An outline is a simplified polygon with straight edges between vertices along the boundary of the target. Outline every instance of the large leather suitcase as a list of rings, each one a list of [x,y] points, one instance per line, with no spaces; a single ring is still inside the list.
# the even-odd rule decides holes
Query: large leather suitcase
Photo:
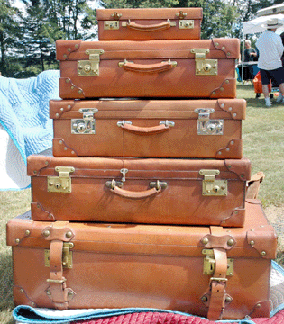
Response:
[[[240,41],[236,39],[213,39],[211,40],[164,40],[142,41],[91,41],[69,40],[57,40],[56,46],[60,69],[59,94],[61,99],[79,99],[97,97],[184,97],[207,98],[236,98],[235,60],[240,54]]]
[[[224,99],[222,100],[102,100],[96,101],[88,100],[77,100],[73,101],[67,100],[50,100],[50,116],[53,120],[53,155],[58,157],[71,156],[133,157],[174,157],[181,158],[185,157],[202,158],[242,158],[242,121],[245,117],[246,102],[242,99]]]
[[[96,16],[98,24],[98,40],[147,40],[154,39],[158,40],[163,39],[170,39],[174,40],[183,39],[187,40],[192,39],[196,40],[200,39],[201,23],[203,16],[202,8],[154,8],[100,9],[96,9]]]
[[[60,220],[118,222],[160,224],[215,225],[220,225],[228,227],[238,227],[243,225],[245,213],[244,203],[246,186],[246,182],[251,176],[251,162],[247,159],[204,160],[196,159],[157,159],[153,158],[135,159],[84,157],[63,157],[29,156],[28,161],[28,173],[31,177],[32,193],[32,214],[33,220]]]
[[[276,253],[277,240],[274,230],[268,223],[261,209],[260,202],[254,200],[246,203],[247,215],[244,228],[200,227],[95,223],[31,221],[27,216],[10,220],[7,225],[7,245],[13,246],[14,274],[14,297],[15,305],[23,304],[37,307],[67,309],[94,308],[128,308],[136,307],[143,308],[177,310],[213,319],[241,319],[245,317],[269,317],[270,264]]]

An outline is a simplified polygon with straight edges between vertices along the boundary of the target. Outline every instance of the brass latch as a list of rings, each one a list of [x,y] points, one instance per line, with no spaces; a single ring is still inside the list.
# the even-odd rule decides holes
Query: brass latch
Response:
[[[81,76],[97,76],[99,75],[99,71],[100,55],[104,54],[104,49],[87,49],[85,53],[89,56],[89,60],[78,60],[78,75]]]
[[[132,121],[118,121],[117,124],[118,127],[122,127],[126,124],[132,125]]]
[[[157,181],[150,182],[150,188],[156,188],[158,190],[162,189],[162,190],[167,188],[168,185],[167,182],[165,182],[157,180]]]
[[[122,168],[120,171],[120,172],[123,176],[122,175],[122,180],[121,180],[124,184],[125,181],[126,173],[128,173],[128,169],[126,168]]]
[[[126,173],[128,173],[128,169],[126,168],[122,168],[120,171],[121,175],[122,173],[122,177],[121,181],[115,181],[114,179],[110,181],[106,181],[105,186],[106,184],[106,187],[110,189],[114,189],[115,186],[121,188],[122,188],[126,179]]]
[[[164,124],[165,126],[170,127],[174,127],[175,126],[175,122],[174,121],[170,121],[166,120],[164,121],[160,121],[160,125]]]
[[[217,75],[217,67],[218,63],[217,59],[206,59],[206,54],[210,52],[210,50],[208,49],[191,49],[191,53],[195,53],[196,69],[196,75]]]
[[[105,21],[104,24],[104,30],[118,30],[119,28],[119,21]]]
[[[105,186],[110,189],[114,189],[115,186],[121,188],[123,187],[123,182],[121,181],[116,181],[113,179],[114,180],[106,181]]]
[[[111,16],[112,16],[114,20],[118,20],[122,17],[122,13],[113,12],[115,13],[111,14]]]
[[[205,255],[204,262],[203,274],[210,275],[214,275],[215,271],[215,259],[214,250],[212,249],[203,249],[202,252],[203,255]],[[227,271],[226,276],[232,276],[233,274],[233,259],[231,258],[227,258]]]
[[[194,27],[194,20],[180,20],[179,23],[179,29],[193,29]]]
[[[184,19],[187,15],[188,14],[182,11],[178,11],[180,12],[176,13],[176,16],[180,19]]]
[[[211,170],[203,169],[199,171],[199,174],[204,176],[204,179],[202,183],[202,195],[209,196],[226,196],[227,194],[227,180],[217,180],[216,181],[215,176],[220,174],[220,170]]]
[[[215,109],[209,108],[198,108],[200,109],[195,109],[195,111],[198,115],[197,126],[197,135],[223,135],[224,129],[224,120],[210,120],[210,114],[215,112]]]
[[[83,114],[83,119],[71,119],[71,133],[74,134],[95,134],[96,132],[96,127],[95,129],[96,124],[96,120],[94,118],[94,114],[98,112],[98,109],[94,108],[81,108],[80,107],[79,112]]]
[[[63,243],[62,258],[62,264],[63,268],[72,268],[73,264],[72,251],[70,251],[74,246],[75,245],[71,242],[65,242]],[[49,249],[45,249],[44,252],[44,259],[45,265],[46,267],[50,267],[50,251]]]
[[[75,168],[74,167],[66,166],[55,166],[55,171],[59,173],[59,176],[48,176],[48,192],[65,193],[71,193],[71,182],[70,173],[74,172]]]

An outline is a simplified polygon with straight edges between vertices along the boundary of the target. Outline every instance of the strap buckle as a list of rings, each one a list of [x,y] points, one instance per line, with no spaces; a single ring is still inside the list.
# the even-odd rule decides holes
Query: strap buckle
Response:
[[[210,282],[214,281],[221,282],[226,282],[229,280],[227,278],[223,278],[219,277],[221,278],[215,277],[211,277],[210,280]]]
[[[51,283],[62,284],[64,283],[68,280],[66,278],[63,278],[58,280],[56,279],[49,279],[45,280],[49,283]]]

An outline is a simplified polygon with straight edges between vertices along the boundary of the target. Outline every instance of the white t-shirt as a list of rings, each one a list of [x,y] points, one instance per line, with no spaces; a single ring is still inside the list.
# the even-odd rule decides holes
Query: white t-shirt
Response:
[[[280,36],[274,32],[269,30],[267,30],[262,33],[260,37],[255,44],[258,49],[260,54],[259,53],[258,67],[265,70],[273,70],[278,68],[282,66],[282,63],[280,59],[283,53],[284,47]]]

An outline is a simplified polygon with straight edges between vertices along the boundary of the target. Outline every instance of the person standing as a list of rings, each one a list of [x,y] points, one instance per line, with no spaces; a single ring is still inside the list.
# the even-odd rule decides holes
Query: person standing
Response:
[[[244,48],[245,46],[244,53],[243,62],[248,63],[246,62],[251,62],[258,58],[258,54],[256,50],[255,49],[251,47],[251,41],[249,40],[245,40],[244,43]],[[254,77],[253,73],[253,69],[252,65],[248,64],[243,66],[243,80],[247,81],[251,81],[253,78]]]
[[[284,69],[282,66],[281,58],[283,53],[284,47],[281,38],[274,32],[283,24],[279,22],[277,18],[272,18],[274,19],[269,19],[266,23],[261,25],[263,27],[268,29],[263,32],[258,40],[257,39],[256,46],[259,51],[259,55],[258,66],[260,69],[261,75],[262,91],[264,95],[265,99],[265,103],[267,107],[271,107],[269,88],[270,80],[273,79],[279,84],[279,96],[277,102],[284,103]]]
[[[255,59],[257,56],[257,51],[253,48],[251,46],[251,41],[249,40],[245,40],[244,43],[245,48],[244,51],[244,60],[242,61],[247,62],[254,61],[254,57]]]

